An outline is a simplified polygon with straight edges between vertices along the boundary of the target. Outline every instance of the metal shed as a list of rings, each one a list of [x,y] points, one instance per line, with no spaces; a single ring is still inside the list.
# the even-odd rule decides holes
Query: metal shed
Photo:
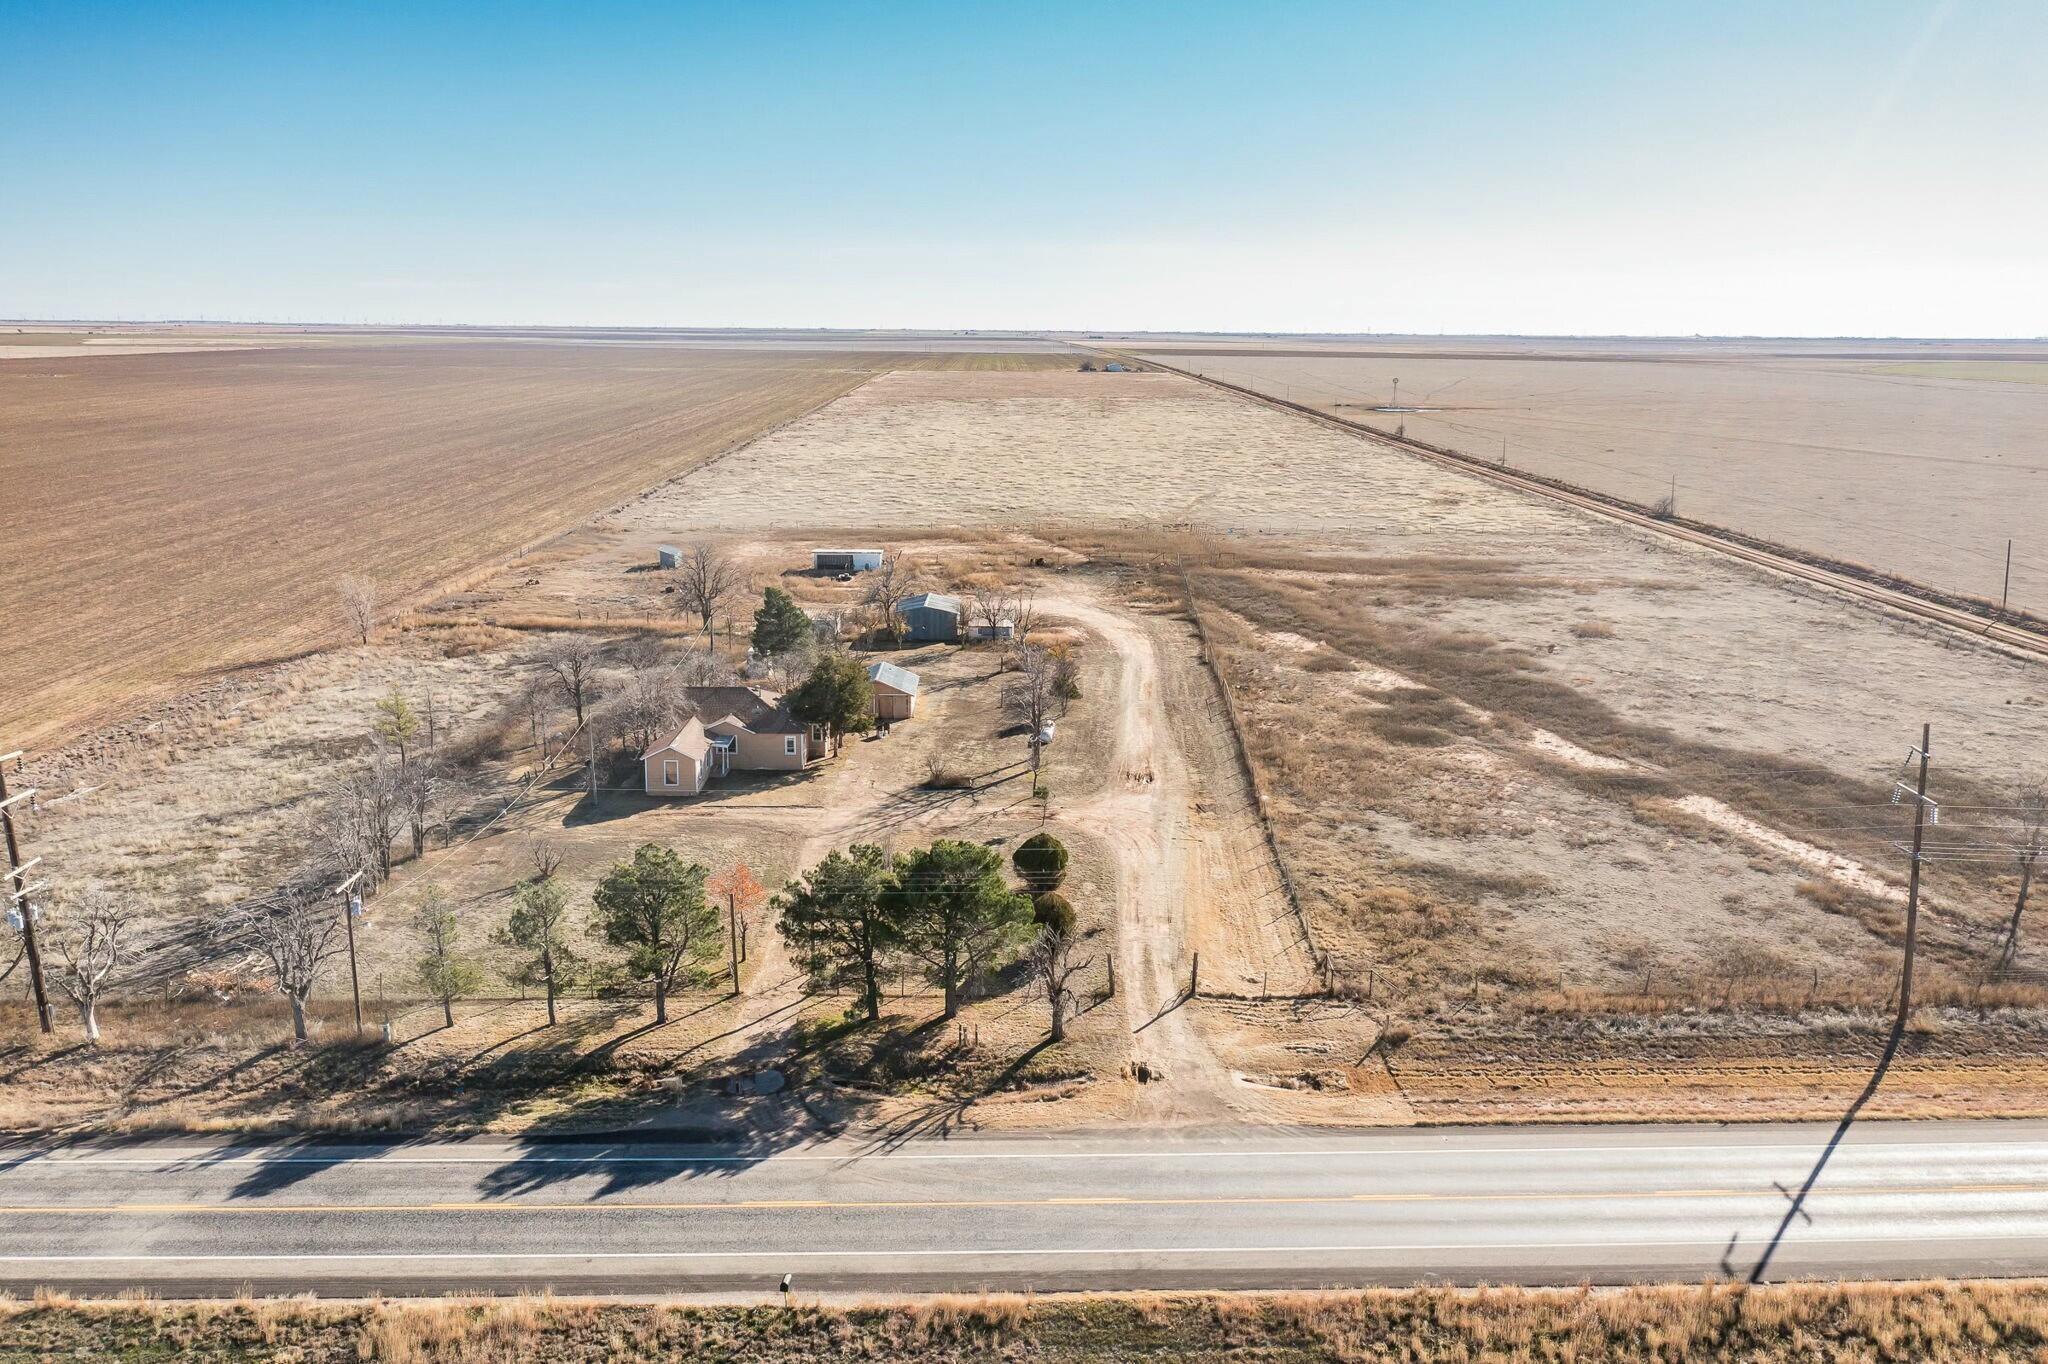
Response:
[[[874,705],[877,718],[891,721],[907,719],[913,715],[921,680],[917,673],[885,661],[879,661],[870,665],[867,671],[874,693]]]
[[[813,572],[858,572],[875,570],[881,567],[884,552],[879,549],[813,549]]]
[[[663,545],[658,548],[658,566],[664,569],[673,569],[679,567],[682,559],[682,552],[680,548],[670,545]]]
[[[946,594],[923,593],[906,598],[897,608],[897,614],[903,619],[906,639],[921,642],[957,642],[960,638],[964,611],[960,599]]]

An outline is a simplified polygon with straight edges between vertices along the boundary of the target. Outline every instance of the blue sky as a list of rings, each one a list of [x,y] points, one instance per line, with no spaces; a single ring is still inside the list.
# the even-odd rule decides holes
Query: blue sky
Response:
[[[0,316],[712,325],[1957,335],[2048,334],[2048,6],[2037,0],[1655,4],[975,4],[524,4],[0,3]]]

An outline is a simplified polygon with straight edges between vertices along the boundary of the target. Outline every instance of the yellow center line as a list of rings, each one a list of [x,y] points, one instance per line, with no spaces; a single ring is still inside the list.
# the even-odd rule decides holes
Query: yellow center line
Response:
[[[1496,1193],[1369,1193],[1287,1196],[1121,1196],[916,1200],[789,1200],[533,1202],[519,1200],[388,1204],[288,1204],[130,1203],[106,1205],[0,1206],[0,1216],[113,1216],[187,1214],[549,1213],[623,1211],[778,1211],[805,1210],[904,1211],[1047,1207],[1244,1206],[1300,1206],[1389,1203],[1534,1202],[1623,1201],[1633,1199],[1712,1199],[1771,1197],[1774,1190],[1747,1188]],[[1987,1183],[1827,1189],[1827,1197],[2017,1194],[2048,1194],[2048,1184]]]

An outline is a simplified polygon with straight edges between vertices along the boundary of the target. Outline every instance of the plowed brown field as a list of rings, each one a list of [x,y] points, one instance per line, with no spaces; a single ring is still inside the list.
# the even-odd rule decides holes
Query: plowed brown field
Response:
[[[845,351],[743,350],[388,339],[378,343],[205,353],[12,359],[0,368],[0,614],[9,628],[0,659],[0,712],[9,746],[50,741],[215,670],[287,654],[339,638],[334,580],[350,571],[370,576],[393,602],[518,550],[850,390],[881,369],[936,363],[977,367],[1010,359],[1070,364],[1064,357],[910,356]]]

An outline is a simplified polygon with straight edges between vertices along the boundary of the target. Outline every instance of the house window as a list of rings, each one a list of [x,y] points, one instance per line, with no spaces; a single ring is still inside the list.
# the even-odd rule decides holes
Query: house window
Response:
[[[798,740],[795,735],[785,736],[784,743],[785,756],[795,756],[798,751]]]
[[[671,787],[679,785],[679,761],[674,759],[664,760],[664,783]]]

